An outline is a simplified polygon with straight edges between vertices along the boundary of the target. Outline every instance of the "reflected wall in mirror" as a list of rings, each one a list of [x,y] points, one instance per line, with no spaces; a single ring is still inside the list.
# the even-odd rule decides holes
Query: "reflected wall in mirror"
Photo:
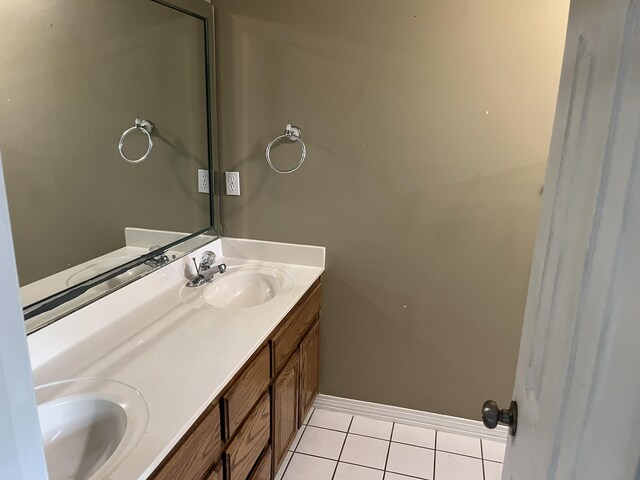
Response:
[[[201,0],[175,0],[171,5],[149,0],[3,0],[0,9],[0,147],[8,196],[20,284],[24,307],[147,254],[153,246],[164,246],[214,225],[212,195],[199,192],[198,170],[209,170],[215,165],[212,91],[211,6]],[[135,164],[126,162],[118,148],[122,134],[133,126],[136,115],[153,123],[151,151],[145,160]],[[149,138],[142,129],[135,129],[123,140],[122,153],[131,160],[142,157],[149,147]],[[147,261],[118,279],[125,280],[144,272],[154,263]],[[119,284],[111,281],[93,289],[104,292]],[[184,251],[178,247],[166,252],[170,260]]]

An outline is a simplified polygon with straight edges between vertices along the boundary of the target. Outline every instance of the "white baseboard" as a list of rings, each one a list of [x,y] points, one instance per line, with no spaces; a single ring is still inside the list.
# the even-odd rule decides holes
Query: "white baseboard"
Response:
[[[493,430],[489,430],[479,421],[410,409],[320,394],[315,401],[315,406],[330,410],[365,416],[378,419],[454,433],[462,434],[495,441],[506,441],[507,435],[507,427],[499,426]]]

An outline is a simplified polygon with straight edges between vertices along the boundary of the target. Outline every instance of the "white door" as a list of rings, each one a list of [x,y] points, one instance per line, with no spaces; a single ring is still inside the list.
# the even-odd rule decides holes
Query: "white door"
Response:
[[[503,474],[503,480],[613,480],[640,479],[640,42],[640,2],[635,0],[572,0],[566,49],[539,229],[533,263],[514,393],[519,409],[518,432],[509,438]]]
[[[15,261],[7,198],[3,174],[2,160],[0,151],[0,479],[23,480],[35,480],[48,479],[47,474],[36,403],[23,316],[19,293],[19,287]]]

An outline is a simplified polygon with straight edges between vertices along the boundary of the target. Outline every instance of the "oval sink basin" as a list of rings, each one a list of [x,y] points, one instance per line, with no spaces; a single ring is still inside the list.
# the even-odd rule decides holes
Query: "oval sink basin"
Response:
[[[50,479],[90,478],[113,454],[123,438],[127,423],[126,411],[118,404],[101,398],[65,399],[54,402],[48,402],[38,408]]]
[[[102,478],[115,468],[126,456],[140,439],[147,425],[148,413],[145,401],[136,390],[122,383],[108,380],[97,380],[84,379],[56,383],[43,386],[36,389],[41,430],[48,470],[50,480],[88,480],[92,478]]]
[[[293,278],[286,272],[276,268],[261,266],[232,266],[223,274],[216,275],[213,281],[201,287],[192,288],[184,287],[181,292],[181,299],[187,304],[200,308],[243,309],[259,306],[281,295],[290,291],[293,286]]]

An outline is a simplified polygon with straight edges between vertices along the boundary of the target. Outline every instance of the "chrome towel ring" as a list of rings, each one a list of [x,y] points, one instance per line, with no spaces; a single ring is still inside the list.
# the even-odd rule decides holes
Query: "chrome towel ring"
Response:
[[[151,135],[153,131],[154,127],[153,123],[147,120],[142,120],[136,115],[134,122],[134,126],[126,130],[122,135],[118,147],[121,157],[126,161],[133,164],[142,163],[149,155],[153,147],[153,141]],[[148,147],[146,153],[141,157],[137,159],[131,159],[126,156],[123,151],[123,146],[126,138],[131,132],[138,130],[146,134],[148,138]]]
[[[296,126],[292,126],[290,122],[288,122],[285,129],[285,133],[273,139],[266,147],[266,160],[271,168],[278,173],[285,174],[289,174],[294,172],[300,168],[304,162],[306,155],[306,146],[302,139],[302,132],[300,128]],[[301,157],[298,164],[294,168],[287,170],[280,170],[273,165],[270,157],[270,153],[273,143],[283,138],[285,138],[291,141],[295,141],[300,143],[302,150]]]

